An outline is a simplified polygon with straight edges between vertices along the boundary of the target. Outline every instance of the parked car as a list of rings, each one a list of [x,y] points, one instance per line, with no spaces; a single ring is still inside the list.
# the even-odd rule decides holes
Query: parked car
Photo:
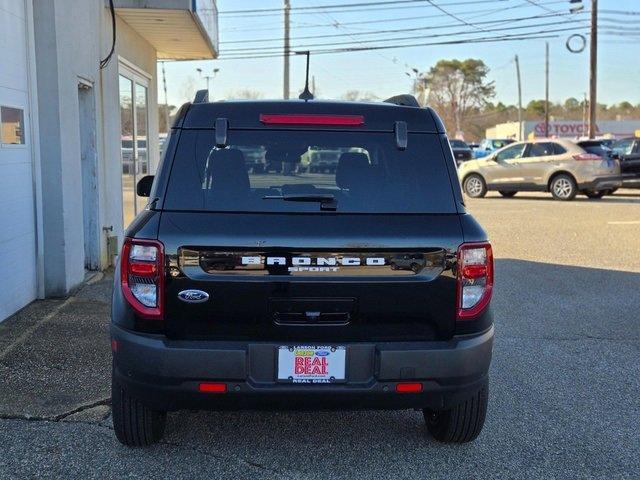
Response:
[[[608,157],[611,153],[611,149],[604,140],[594,139],[590,140],[580,140],[575,143],[589,153],[595,154],[604,158]]]
[[[334,173],[336,172],[340,157],[344,150],[319,150],[312,147],[302,156],[297,169],[302,172],[315,173]]]
[[[466,162],[459,168],[458,173],[466,194],[473,198],[484,197],[488,190],[498,190],[503,197],[512,197],[519,191],[548,191],[557,200],[571,200],[580,192],[591,198],[600,198],[607,193],[620,186],[620,168],[617,162],[607,157],[591,153],[571,141],[562,139],[541,139],[532,141],[514,143],[499,150],[484,158]]]
[[[112,392],[113,426],[118,441],[131,446],[149,445],[162,437],[167,411],[263,408],[348,409],[358,408],[421,409],[430,435],[443,442],[466,442],[475,439],[483,428],[488,400],[488,376],[494,332],[490,303],[494,281],[492,249],[483,230],[466,209],[442,122],[431,108],[420,108],[414,97],[403,95],[380,103],[265,101],[210,103],[195,102],[182,107],[167,143],[167,154],[156,175],[142,178],[137,185],[138,195],[153,198],[127,229],[115,276],[110,332],[113,355]],[[243,150],[258,148],[288,164],[296,164],[311,146],[317,152],[342,150],[334,175],[300,172],[290,178],[266,171],[258,175],[247,171]]]
[[[576,142],[579,147],[583,148],[587,152],[600,156],[603,158],[612,158],[612,152],[610,147],[614,140],[608,139],[591,139],[589,140],[581,140]],[[612,194],[619,188],[614,188],[606,190],[605,194]]]
[[[122,173],[129,175],[138,174],[146,175],[148,172],[147,149],[147,144],[146,139],[139,139],[137,142],[137,153],[136,164],[138,165],[137,172],[134,172],[134,145],[132,137],[123,136],[121,140]]]
[[[475,149],[479,147],[479,143],[468,143],[469,148],[473,151]]]
[[[473,152],[475,158],[482,158],[499,149],[514,142],[514,139],[484,139],[480,144]]]
[[[611,156],[620,161],[620,168],[623,175],[624,183],[625,186],[636,186],[627,184],[633,182],[634,184],[640,182],[640,138],[635,137],[631,137],[618,140],[612,145]]]
[[[459,165],[463,162],[469,160],[473,158],[472,150],[470,148],[464,141],[456,139],[450,139],[449,142],[451,146],[455,160],[457,165]]]

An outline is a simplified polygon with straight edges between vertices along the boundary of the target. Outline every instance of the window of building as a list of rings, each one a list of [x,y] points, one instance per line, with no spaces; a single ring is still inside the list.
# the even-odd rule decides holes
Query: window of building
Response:
[[[119,92],[121,123],[121,147],[124,227],[126,228],[137,214],[144,209],[147,199],[135,196],[136,184],[143,176],[150,174],[150,168],[148,150],[149,111],[148,106],[148,79],[137,72],[121,64],[119,79]]]
[[[0,142],[4,145],[25,145],[24,115],[24,111],[22,109],[5,106],[0,106]]]

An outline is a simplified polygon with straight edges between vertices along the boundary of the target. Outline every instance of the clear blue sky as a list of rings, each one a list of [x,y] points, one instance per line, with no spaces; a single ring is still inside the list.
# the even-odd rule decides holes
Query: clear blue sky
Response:
[[[352,12],[329,8],[311,13],[291,12],[292,46],[314,43],[347,42],[358,47],[358,42],[377,38],[420,37],[409,40],[369,43],[365,45],[381,45],[436,42],[456,38],[484,37],[588,25],[589,14],[567,17],[539,18],[527,21],[510,21],[500,24],[486,22],[549,14],[554,11],[567,12],[570,0],[433,0],[435,4],[456,17],[448,16],[427,1],[372,7],[352,7]],[[511,105],[518,102],[514,55],[519,55],[522,74],[523,102],[544,97],[544,39],[531,39],[523,41],[430,46],[416,46],[371,52],[338,53],[312,56],[311,72],[315,77],[319,98],[338,98],[349,90],[369,91],[382,98],[411,90],[411,79],[405,74],[414,68],[424,71],[441,59],[481,58],[490,68],[490,79],[496,82],[497,100]],[[640,0],[600,0],[601,33],[599,40],[599,69],[598,102],[611,104],[627,100],[635,104],[640,103]],[[205,87],[206,81],[198,76],[196,67],[210,73],[215,67],[220,69],[212,87],[212,97],[217,98],[229,96],[238,90],[247,89],[259,92],[266,98],[282,98],[283,58],[173,62],[166,63],[169,104],[179,105],[188,100],[195,89]],[[219,14],[220,56],[232,54],[230,49],[247,48],[282,47],[282,41],[267,41],[256,43],[226,43],[246,40],[282,38],[283,17],[280,13],[263,12],[252,15]],[[550,99],[557,102],[571,96],[579,98],[588,90],[588,49],[579,54],[570,53],[564,45],[571,32],[558,32],[559,38],[550,38]],[[217,0],[218,11],[281,8],[284,0]],[[304,85],[304,61],[302,57],[291,57],[291,91],[293,97]],[[368,0],[290,0],[292,8],[361,3]],[[426,27],[423,31],[349,36],[361,32]],[[343,36],[321,39],[294,40],[299,36],[343,34]],[[533,28],[506,30],[516,26],[558,22],[558,24]],[[428,37],[465,31],[474,33],[464,36]],[[633,12],[637,15],[616,13],[608,11]],[[604,34],[605,29],[623,35]],[[591,1],[583,0],[586,10]],[[584,21],[566,23],[565,19]],[[486,32],[501,28],[505,31]],[[160,92],[160,103],[165,100]]]

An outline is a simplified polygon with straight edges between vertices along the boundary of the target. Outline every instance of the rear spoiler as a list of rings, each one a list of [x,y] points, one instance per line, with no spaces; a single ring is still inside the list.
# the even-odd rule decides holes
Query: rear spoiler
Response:
[[[417,100],[413,95],[407,94],[400,95],[396,95],[384,100],[384,103],[389,103],[401,106],[415,107],[420,108],[420,106]]]

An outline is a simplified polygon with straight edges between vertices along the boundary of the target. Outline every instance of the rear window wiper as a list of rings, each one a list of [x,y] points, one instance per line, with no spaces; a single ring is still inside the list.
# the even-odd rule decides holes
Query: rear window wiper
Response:
[[[335,211],[337,208],[337,201],[334,195],[330,194],[287,194],[283,195],[268,195],[261,197],[265,200],[278,200],[300,202],[319,202],[321,210]]]

